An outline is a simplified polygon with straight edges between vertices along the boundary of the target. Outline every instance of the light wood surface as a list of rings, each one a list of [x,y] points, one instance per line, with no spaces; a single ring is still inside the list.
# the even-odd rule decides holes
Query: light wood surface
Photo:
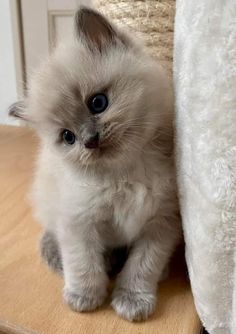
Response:
[[[170,276],[166,281],[160,284],[158,306],[156,312],[146,323],[130,323],[119,318],[109,305],[109,300],[105,306],[93,313],[81,314],[73,312],[63,303],[61,291],[63,286],[63,280],[55,274],[49,271],[41,261],[38,252],[38,240],[40,233],[40,226],[34,221],[27,199],[27,194],[32,177],[33,165],[37,148],[37,138],[30,130],[18,127],[0,126],[0,250],[0,334],[5,333],[76,334],[124,334],[200,334],[200,324],[195,309],[186,274],[186,270],[182,263],[183,254],[181,253],[174,259]]]

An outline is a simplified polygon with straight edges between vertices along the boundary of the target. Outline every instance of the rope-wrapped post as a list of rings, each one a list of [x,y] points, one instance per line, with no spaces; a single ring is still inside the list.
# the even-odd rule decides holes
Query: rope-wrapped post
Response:
[[[147,47],[148,50],[153,57],[158,60],[161,65],[165,68],[170,75],[172,74],[173,48],[173,35],[174,27],[175,5],[175,0],[136,0],[95,0],[95,4],[97,8],[117,25],[125,29],[136,32],[137,34]]]

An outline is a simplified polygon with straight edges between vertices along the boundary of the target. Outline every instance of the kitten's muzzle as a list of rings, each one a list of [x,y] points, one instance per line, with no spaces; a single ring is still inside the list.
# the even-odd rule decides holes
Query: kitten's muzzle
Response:
[[[96,134],[89,137],[88,137],[84,143],[85,148],[90,149],[95,149],[99,147],[99,133],[97,132]]]

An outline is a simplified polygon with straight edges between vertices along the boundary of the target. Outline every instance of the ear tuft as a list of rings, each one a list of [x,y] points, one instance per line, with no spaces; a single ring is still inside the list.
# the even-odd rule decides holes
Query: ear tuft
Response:
[[[114,42],[117,36],[117,34],[115,30],[105,17],[96,11],[86,7],[80,7],[80,9],[76,12],[75,17],[75,29],[77,37],[88,45],[92,49],[97,49],[101,51],[110,44]]]
[[[8,112],[9,116],[22,119],[23,120],[27,121],[27,120],[25,116],[25,105],[23,101],[19,101],[13,104],[9,107]]]

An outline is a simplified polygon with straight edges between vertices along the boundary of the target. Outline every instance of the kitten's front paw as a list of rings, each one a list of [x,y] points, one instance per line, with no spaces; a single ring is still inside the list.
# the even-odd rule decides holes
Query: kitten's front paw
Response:
[[[92,311],[102,305],[106,297],[106,293],[100,293],[88,292],[85,294],[82,293],[78,294],[69,291],[69,290],[65,289],[64,292],[64,298],[66,302],[70,307],[71,309],[75,311],[82,312]]]
[[[125,289],[118,289],[114,291],[113,296],[112,306],[118,315],[127,320],[132,321],[139,321],[146,320],[150,315],[154,313],[156,304],[156,296],[151,293],[145,293],[127,290]]]

